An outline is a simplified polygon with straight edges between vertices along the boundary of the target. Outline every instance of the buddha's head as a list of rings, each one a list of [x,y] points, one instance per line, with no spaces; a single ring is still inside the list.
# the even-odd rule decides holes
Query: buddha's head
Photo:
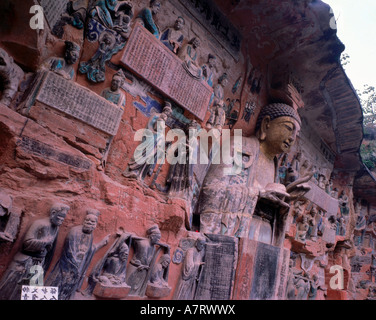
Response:
[[[273,157],[282,153],[288,153],[295,142],[300,129],[301,122],[298,113],[293,108],[288,105],[280,103],[275,103],[264,107],[261,111],[256,124],[256,136],[259,138],[261,150],[268,156]]]

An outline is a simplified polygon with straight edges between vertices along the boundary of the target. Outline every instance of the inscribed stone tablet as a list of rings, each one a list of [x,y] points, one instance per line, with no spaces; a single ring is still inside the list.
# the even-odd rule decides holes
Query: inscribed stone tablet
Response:
[[[133,71],[139,76],[161,91],[171,99],[201,120],[204,119],[210,100],[212,93],[212,88],[205,82],[192,78],[183,67],[182,60],[169,50],[148,31],[138,23],[134,28],[130,37],[124,49],[121,61],[123,65]]]
[[[59,20],[62,14],[66,11],[68,0],[58,0],[60,1],[52,0],[39,0],[39,2],[43,9],[45,17],[51,29],[52,29]]]
[[[84,87],[72,81],[67,80],[60,76],[52,72],[48,72],[47,77],[43,80],[38,94],[36,100],[46,105],[54,108],[81,121],[94,127],[95,128],[111,135],[115,135],[118,129],[121,119],[123,111],[117,106],[110,102]]]
[[[230,300],[235,276],[235,271],[238,253],[238,238],[226,236],[223,235],[207,234],[208,240],[205,247],[205,264],[200,275],[196,293],[195,300]]]

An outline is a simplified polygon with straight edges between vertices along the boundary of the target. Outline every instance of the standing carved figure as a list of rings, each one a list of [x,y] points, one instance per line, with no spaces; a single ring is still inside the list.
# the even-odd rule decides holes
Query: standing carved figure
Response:
[[[188,249],[185,255],[183,264],[181,277],[175,291],[174,298],[176,300],[193,300],[195,297],[196,289],[200,278],[201,270],[204,264],[205,249],[205,245],[206,241],[204,237],[200,236],[195,242],[194,246]]]
[[[225,72],[218,80],[218,84],[214,86],[214,95],[213,104],[210,117],[209,118],[206,125],[207,128],[210,129],[213,127],[220,130],[225,123],[226,117],[224,97],[224,89],[228,83],[228,77]]]
[[[215,70],[217,61],[217,57],[214,55],[209,53],[207,63],[202,66],[202,70],[203,80],[207,82],[207,84],[211,87],[213,87],[214,81]]]
[[[63,222],[70,207],[64,204],[54,203],[50,209],[50,214],[48,218],[39,219],[32,223],[25,235],[22,244],[21,250],[14,257],[3,277],[0,283],[0,299],[9,300],[19,300],[21,296],[21,288],[22,284],[29,285],[29,281],[31,276],[30,271],[31,266],[40,265],[46,273],[52,260],[55,249],[59,228]]]
[[[297,223],[296,239],[300,241],[304,242],[306,241],[306,237],[309,229],[309,225],[307,216],[302,216],[301,221]]]
[[[130,178],[143,180],[147,174],[151,176],[155,167],[165,156],[165,141],[164,137],[165,133],[165,123],[170,115],[172,114],[172,108],[170,103],[167,101],[162,113],[157,113],[151,116],[143,135],[143,141],[136,149],[133,156],[129,162],[127,168],[123,174],[125,177]]]
[[[99,215],[99,211],[94,209],[88,209],[83,224],[72,228],[66,237],[62,253],[60,258],[47,278],[46,283],[49,286],[59,287],[59,300],[68,300],[72,298],[75,293],[75,291],[81,288],[86,272],[93,257],[96,252],[108,243],[108,236],[97,244],[93,244],[93,232],[97,225]]]

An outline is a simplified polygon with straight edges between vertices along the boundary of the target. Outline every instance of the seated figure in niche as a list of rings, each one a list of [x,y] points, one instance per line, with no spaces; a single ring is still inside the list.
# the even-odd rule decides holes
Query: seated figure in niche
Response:
[[[105,98],[107,100],[113,103],[123,110],[124,110],[126,103],[126,95],[121,90],[121,88],[124,82],[125,78],[124,73],[120,70],[113,76],[110,87],[103,90],[101,94],[101,96]]]
[[[160,298],[165,297],[169,295],[171,291],[171,289],[168,284],[169,267],[171,260],[169,253],[164,253],[166,254],[161,255],[157,263],[155,263],[151,270],[151,272],[147,288],[145,293],[148,297],[153,298]]]
[[[198,50],[201,44],[200,40],[198,37],[194,37],[185,45],[179,51],[179,56],[183,61],[183,66],[190,76],[191,76],[195,79],[200,80],[201,78],[201,72],[202,72],[201,68],[198,63],[199,54]]]
[[[65,41],[65,47],[64,58],[59,58],[55,57],[51,58],[46,62],[42,65],[42,69],[46,69],[54,72],[62,76],[68,80],[72,80],[75,75],[75,71],[73,67],[79,58],[80,52],[80,46],[70,41]]]
[[[85,295],[91,295],[98,283],[106,287],[123,287],[130,288],[126,282],[126,270],[129,253],[129,248],[128,244],[130,243],[131,235],[126,233],[117,233],[118,238],[105,255],[94,267],[88,279],[88,286],[85,291]]]
[[[286,187],[276,182],[278,175],[276,155],[285,152],[289,152],[300,129],[300,118],[296,111],[290,106],[285,104],[272,104],[263,108],[256,123],[256,136],[242,137],[242,152],[234,152],[234,161],[230,164],[225,164],[225,160],[218,164],[212,164],[209,168],[203,183],[198,209],[200,216],[200,231],[204,233],[213,233],[248,238],[272,244],[272,235],[276,234],[274,243],[281,241],[283,233],[281,229],[284,217],[289,205],[285,200],[295,200],[297,195],[307,192],[309,188],[304,182],[309,180],[299,180]],[[236,150],[233,143],[230,148]]]
[[[135,20],[139,22],[150,32],[158,39],[160,35],[160,33],[159,29],[154,20],[154,18],[158,13],[161,7],[161,2],[158,0],[150,0],[150,2],[149,6],[142,9],[140,13],[137,16]]]
[[[184,37],[181,31],[181,30],[185,24],[185,21],[183,17],[179,16],[176,20],[174,26],[166,29],[161,35],[160,39],[163,44],[173,52],[177,54],[179,49],[181,46],[184,39]]]

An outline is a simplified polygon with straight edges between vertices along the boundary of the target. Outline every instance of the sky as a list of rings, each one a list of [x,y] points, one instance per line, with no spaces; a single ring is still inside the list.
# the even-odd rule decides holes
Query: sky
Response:
[[[333,10],[337,25],[337,35],[346,48],[344,52],[348,54],[350,63],[344,66],[345,71],[348,77],[351,81],[355,89],[362,91],[363,86],[367,84],[376,87],[376,0],[321,0],[330,5]]]

